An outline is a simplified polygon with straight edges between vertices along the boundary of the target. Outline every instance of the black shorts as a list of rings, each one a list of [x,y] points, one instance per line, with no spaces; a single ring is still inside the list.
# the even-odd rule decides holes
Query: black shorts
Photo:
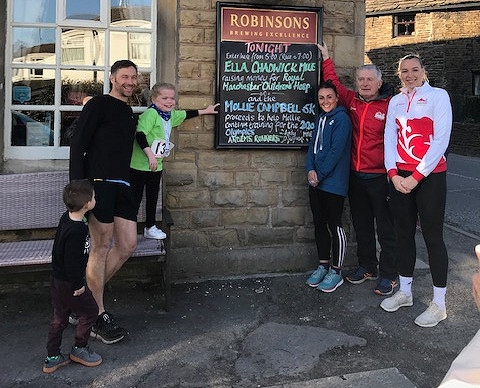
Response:
[[[96,204],[92,211],[97,220],[103,223],[111,223],[114,221],[114,217],[118,217],[129,220],[136,221],[137,217],[136,205],[132,189],[128,186],[122,183],[118,183],[101,181],[94,181],[93,183],[95,192]]]

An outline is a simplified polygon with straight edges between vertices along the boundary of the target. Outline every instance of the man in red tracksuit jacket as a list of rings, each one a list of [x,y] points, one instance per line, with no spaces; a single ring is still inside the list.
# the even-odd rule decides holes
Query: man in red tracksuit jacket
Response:
[[[341,104],[347,108],[352,122],[353,132],[351,154],[351,166],[349,196],[350,209],[357,242],[358,267],[345,277],[351,284],[359,284],[367,280],[376,280],[380,277],[374,292],[379,295],[391,295],[397,285],[396,250],[396,241],[389,204],[387,175],[384,165],[384,131],[388,105],[393,93],[393,88],[383,83],[381,72],[376,65],[363,65],[356,70],[356,83],[357,91],[351,90],[340,83],[332,61],[325,45],[317,45],[322,55],[322,71],[324,80],[331,80],[337,87]],[[376,234],[381,248],[380,255],[377,260]]]

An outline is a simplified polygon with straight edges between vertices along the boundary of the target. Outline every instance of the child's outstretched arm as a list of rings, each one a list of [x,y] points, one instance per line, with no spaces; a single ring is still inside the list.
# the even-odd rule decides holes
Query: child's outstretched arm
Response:
[[[198,112],[199,115],[216,114],[218,114],[218,111],[214,110],[220,105],[218,102],[217,104],[211,105],[204,109],[199,109]]]

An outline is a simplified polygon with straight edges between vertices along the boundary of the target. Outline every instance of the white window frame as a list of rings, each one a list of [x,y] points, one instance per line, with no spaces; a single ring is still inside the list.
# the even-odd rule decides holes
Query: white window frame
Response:
[[[65,0],[57,0],[57,23],[13,23],[13,0],[7,0],[7,29],[5,55],[5,98],[4,131],[4,159],[42,160],[69,159],[69,146],[60,146],[61,112],[66,111],[80,111],[83,107],[76,105],[61,105],[61,90],[62,84],[61,71],[72,69],[72,65],[62,65],[62,43],[61,34],[62,28],[76,27],[80,28],[104,30],[105,34],[103,66],[96,66],[74,65],[75,70],[96,70],[103,73],[104,93],[109,93],[110,45],[110,33],[114,31],[150,33],[152,37],[151,42],[150,65],[139,65],[138,73],[150,73],[150,85],[155,84],[156,72],[156,58],[157,0],[151,0],[151,26],[147,28],[116,26],[112,26],[110,22],[110,5],[113,0],[101,0],[100,21],[85,21],[65,18]],[[55,28],[55,64],[42,64],[40,68],[55,71],[55,96],[53,105],[26,105],[14,104],[12,100],[12,77],[19,68],[34,72],[38,67],[31,63],[13,62],[12,41],[13,27]],[[11,146],[12,125],[11,110],[32,111],[52,111],[54,116],[54,146]],[[145,107],[133,107],[134,112],[142,112]]]
[[[107,28],[109,21],[110,17],[109,13],[111,1],[105,0],[101,0],[100,9],[100,20],[98,21],[89,20],[67,19],[66,16],[66,5],[65,0],[57,0],[57,15],[60,15],[57,18],[61,27],[78,27],[95,28],[102,29]]]

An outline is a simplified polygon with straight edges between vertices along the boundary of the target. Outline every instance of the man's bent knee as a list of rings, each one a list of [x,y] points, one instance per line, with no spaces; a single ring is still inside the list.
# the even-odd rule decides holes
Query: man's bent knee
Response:
[[[137,244],[136,240],[128,244],[121,244],[123,245],[117,247],[118,249],[119,255],[120,257],[124,262],[128,260],[134,253],[136,249],[137,245]]]

